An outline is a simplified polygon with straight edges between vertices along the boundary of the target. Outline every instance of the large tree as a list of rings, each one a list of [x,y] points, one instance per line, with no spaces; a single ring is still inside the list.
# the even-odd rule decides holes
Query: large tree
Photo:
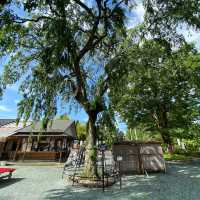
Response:
[[[110,78],[106,72],[107,70],[112,71],[109,65],[109,60],[114,52],[116,44],[120,41],[125,32],[124,22],[125,16],[124,11],[129,6],[127,0],[95,0],[91,1],[71,0],[29,0],[21,2],[12,0],[10,4],[1,6],[1,15],[0,44],[1,56],[7,55],[8,61],[4,66],[4,70],[0,80],[1,92],[9,84],[13,84],[20,80],[20,91],[23,97],[21,101],[18,105],[18,118],[38,120],[42,118],[45,126],[49,120],[53,119],[57,112],[57,106],[59,101],[70,104],[77,102],[85,111],[89,116],[88,122],[87,141],[85,165],[85,174],[89,176],[97,176],[95,142],[97,137],[95,124],[99,113],[106,109],[105,96],[108,86],[108,81]]]
[[[186,44],[177,49],[170,49],[168,45],[162,44],[156,40],[146,40],[144,39],[131,44],[130,41],[126,42],[121,51],[123,52],[123,58],[117,56],[115,61],[127,69],[127,74],[121,77],[118,84],[114,83],[111,90],[110,95],[114,108],[119,112],[130,128],[133,128],[141,124],[145,124],[150,127],[150,130],[158,131],[162,136],[164,143],[171,145],[174,130],[178,128],[186,130],[189,130],[190,126],[198,119],[200,112],[199,102],[200,96],[199,84],[200,62],[200,54],[191,46]]]

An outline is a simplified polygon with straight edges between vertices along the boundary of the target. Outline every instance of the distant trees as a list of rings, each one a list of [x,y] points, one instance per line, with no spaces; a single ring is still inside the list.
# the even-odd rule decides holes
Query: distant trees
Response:
[[[85,141],[87,137],[87,125],[84,123],[82,123],[78,121],[76,121],[76,125],[77,137],[79,141]]]
[[[77,134],[77,139],[81,141],[81,140],[84,141],[86,140],[87,132],[87,130],[86,123],[82,123],[78,121],[75,121],[76,130]],[[63,114],[59,116],[58,119],[63,120],[71,120],[69,116],[67,114]]]
[[[63,120],[70,120],[70,118],[67,114],[63,114],[59,116],[58,119]]]
[[[154,130],[155,131],[151,131],[146,125],[147,124],[140,124],[138,125],[133,128],[128,128],[125,134],[125,138],[128,140],[137,140],[141,141],[156,140],[160,140],[161,137],[160,137],[158,132]]]

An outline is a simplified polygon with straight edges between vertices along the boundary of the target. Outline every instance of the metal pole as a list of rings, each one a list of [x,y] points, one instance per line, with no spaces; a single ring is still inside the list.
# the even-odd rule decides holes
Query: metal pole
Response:
[[[104,180],[104,150],[102,150],[102,183],[103,193],[105,189]]]
[[[119,160],[119,170],[120,182],[120,190],[122,188],[122,184],[121,175],[121,165]]]

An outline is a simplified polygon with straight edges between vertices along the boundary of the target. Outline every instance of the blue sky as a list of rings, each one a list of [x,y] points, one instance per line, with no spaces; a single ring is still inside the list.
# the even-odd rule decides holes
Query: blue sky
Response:
[[[14,84],[16,85],[10,86],[8,87],[3,96],[3,98],[0,102],[0,118],[16,118],[17,114],[17,104],[20,100],[20,96],[18,92],[18,84]],[[144,9],[141,3],[140,2],[132,14],[128,15],[129,20],[128,18],[127,26],[131,28],[135,26],[137,24],[143,21]],[[195,42],[197,47],[200,48],[200,36],[199,32],[194,31],[190,29],[185,28],[181,31],[189,42]],[[69,113],[69,115],[72,119],[81,121],[82,122],[86,122],[88,118],[87,119],[87,114],[82,110],[77,111],[73,110]],[[123,131],[125,131],[127,126],[118,119],[119,129]],[[2,73],[3,67],[4,62],[5,64],[6,59],[4,58],[0,60],[0,74]],[[59,114],[60,113],[67,113],[69,109],[68,105],[65,109],[61,109],[61,107],[59,108],[60,110]]]

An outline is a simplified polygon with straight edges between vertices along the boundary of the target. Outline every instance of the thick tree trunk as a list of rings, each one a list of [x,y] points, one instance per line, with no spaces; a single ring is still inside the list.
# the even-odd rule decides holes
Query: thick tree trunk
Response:
[[[167,144],[167,149],[170,154],[173,154],[174,149],[173,146],[173,142],[171,137],[168,131],[166,130],[160,130],[161,135],[164,143]]]
[[[154,119],[157,126],[158,130],[160,133],[164,143],[167,144],[168,148],[168,152],[171,154],[172,154],[174,149],[173,146],[173,141],[169,133],[168,128],[168,119],[166,105],[164,104],[160,104],[162,105],[158,105],[158,107],[157,112],[153,114],[153,119]]]
[[[97,159],[97,155],[96,140],[96,126],[95,128],[96,116],[94,115],[92,115],[90,116],[89,117],[87,131],[86,147],[85,160],[85,165],[83,174],[88,177],[98,177],[97,166],[97,162],[96,164]]]
[[[164,130],[159,131],[161,132],[161,135],[164,143],[167,144],[172,144],[172,139],[169,134],[168,131]]]

